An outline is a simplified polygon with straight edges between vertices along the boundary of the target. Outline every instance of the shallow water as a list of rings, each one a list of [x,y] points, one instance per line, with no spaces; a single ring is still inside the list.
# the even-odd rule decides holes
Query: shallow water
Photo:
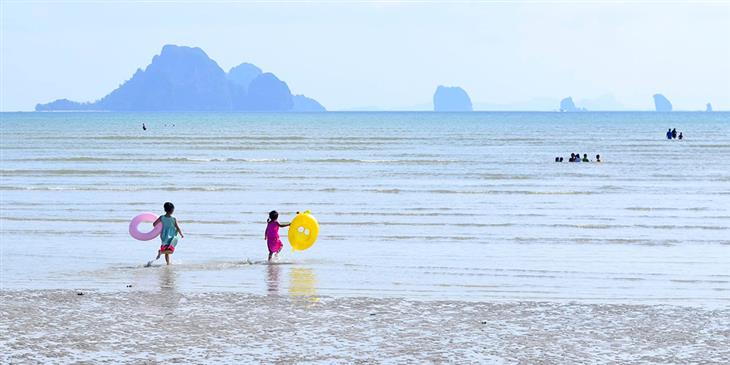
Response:
[[[473,300],[540,300],[717,305],[730,305],[730,129],[730,113],[386,113],[246,114],[2,113],[2,165],[0,233],[2,240],[1,284],[3,289],[74,288],[120,290],[130,284],[151,290],[173,287],[182,292],[229,291],[259,294],[306,290],[321,295]],[[127,225],[132,216],[145,211],[160,213],[163,201],[172,201],[185,236],[174,256],[174,269],[161,276],[160,259],[151,269],[142,266],[154,256],[158,241],[138,242],[127,236]],[[279,266],[263,265],[267,253],[263,235],[267,211],[277,209],[285,221],[297,211],[310,208],[321,223],[320,239],[308,252],[283,252]],[[571,152],[601,154],[604,163],[553,163],[555,155],[568,158]],[[684,132],[685,141],[667,141],[663,135],[670,126]]]

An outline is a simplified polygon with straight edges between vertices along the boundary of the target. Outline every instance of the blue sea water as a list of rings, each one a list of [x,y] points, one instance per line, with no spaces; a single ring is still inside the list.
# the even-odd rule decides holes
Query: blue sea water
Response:
[[[237,291],[261,294],[293,294],[480,300],[541,300],[730,305],[730,113],[489,113],[323,113],[319,114],[155,113],[2,113],[0,210],[0,284],[3,289],[50,288],[78,288],[117,291],[132,285],[135,290]],[[286,246],[278,265],[265,265],[267,250],[263,236],[268,210],[279,210],[282,222],[309,208],[321,223],[320,238],[310,250],[292,253]],[[126,233],[131,217],[149,211],[161,214],[164,201],[175,202],[175,214],[186,236],[179,244],[171,268],[142,266],[155,256],[159,241],[137,242]],[[567,163],[570,152],[600,154],[603,163]],[[684,132],[684,141],[665,139],[668,127]],[[553,163],[555,156],[564,156],[566,163]]]

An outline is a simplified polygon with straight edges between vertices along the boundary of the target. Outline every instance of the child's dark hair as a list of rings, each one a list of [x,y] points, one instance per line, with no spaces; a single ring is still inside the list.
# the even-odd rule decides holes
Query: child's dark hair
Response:
[[[267,223],[273,221],[277,220],[279,215],[277,211],[275,210],[273,210],[269,212],[269,217],[267,221]]]
[[[164,210],[166,213],[171,214],[174,210],[174,204],[170,202],[165,202],[163,206]]]

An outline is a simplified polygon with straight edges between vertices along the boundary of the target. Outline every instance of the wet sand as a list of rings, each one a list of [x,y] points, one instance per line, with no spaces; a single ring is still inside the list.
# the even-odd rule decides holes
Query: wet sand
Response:
[[[174,291],[144,292],[131,288],[125,292],[84,291],[82,296],[71,290],[0,291],[0,362],[5,364],[26,363],[208,363],[212,362],[239,363],[406,363],[441,362],[516,364],[610,364],[685,363],[720,364],[730,359],[730,310],[675,306],[530,302],[491,302],[419,301],[399,299],[313,297],[306,293],[264,296],[239,293],[181,293]]]

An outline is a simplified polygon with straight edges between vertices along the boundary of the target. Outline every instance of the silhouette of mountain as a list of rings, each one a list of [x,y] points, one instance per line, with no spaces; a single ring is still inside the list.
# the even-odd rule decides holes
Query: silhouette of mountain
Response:
[[[468,95],[461,87],[448,87],[439,85],[436,90],[433,97],[433,105],[434,111],[472,111],[473,109],[470,97]]]
[[[243,110],[256,111],[279,111],[284,110],[288,111],[292,109],[293,105],[292,96],[287,84],[279,79],[271,73],[263,73],[254,79],[248,86],[248,92],[243,103]]]
[[[313,99],[307,97],[303,95],[294,95],[292,99],[294,104],[292,110],[298,112],[322,112],[326,110],[320,103]]]
[[[562,112],[573,112],[586,111],[586,109],[584,108],[580,108],[576,106],[572,98],[573,97],[566,97],[560,101],[560,106],[559,110]]]
[[[243,63],[239,65],[230,69],[227,75],[228,80],[239,86],[243,87],[246,92],[250,83],[257,77],[262,74],[262,70],[256,66],[252,64],[248,63]]]
[[[144,70],[138,69],[132,77],[100,100],[90,103],[77,103],[63,98],[47,104],[36,105],[36,111],[67,110],[149,111],[227,111],[236,110],[259,111],[294,111],[293,97],[286,83],[280,80],[270,73],[262,73],[258,67],[245,63],[235,67],[227,74],[200,48],[171,45],[165,45],[159,55],[154,56],[151,63]]]
[[[52,102],[45,104],[38,104],[36,107],[36,111],[64,111],[83,110],[87,110],[91,109],[92,104],[86,103],[80,103],[68,100],[69,99],[59,99]]]
[[[664,96],[661,94],[654,94],[653,97],[655,105],[655,110],[658,112],[668,112],[672,111],[672,105],[670,101]]]

